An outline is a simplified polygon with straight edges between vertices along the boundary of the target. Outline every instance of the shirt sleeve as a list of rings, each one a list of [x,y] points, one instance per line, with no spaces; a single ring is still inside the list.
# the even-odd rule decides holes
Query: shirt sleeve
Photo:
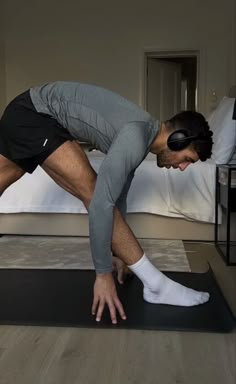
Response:
[[[97,273],[104,273],[112,271],[111,243],[112,239],[113,217],[114,207],[122,192],[126,183],[129,178],[145,157],[149,150],[150,134],[148,127],[149,122],[132,122],[125,125],[119,132],[112,144],[99,170],[96,183],[94,194],[88,210],[89,214],[89,219],[90,241],[92,255],[95,267]]]
[[[127,207],[127,196],[135,173],[133,170],[128,176],[127,180],[123,189],[116,203],[116,206],[120,212],[124,220],[126,219]]]

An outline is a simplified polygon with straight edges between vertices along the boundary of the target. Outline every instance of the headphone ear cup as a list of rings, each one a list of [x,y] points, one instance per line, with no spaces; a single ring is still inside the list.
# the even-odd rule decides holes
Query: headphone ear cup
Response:
[[[192,140],[192,137],[188,137],[183,131],[175,131],[168,137],[167,144],[170,150],[175,151],[179,151],[184,149],[189,146]]]

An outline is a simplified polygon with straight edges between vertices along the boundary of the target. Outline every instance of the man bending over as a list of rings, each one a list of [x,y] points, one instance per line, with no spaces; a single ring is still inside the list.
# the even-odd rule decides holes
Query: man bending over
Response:
[[[121,259],[143,283],[143,297],[146,302],[185,306],[192,306],[205,303],[210,298],[208,293],[195,291],[172,281],[151,264],[125,220],[127,194],[136,169],[145,158],[149,152],[156,154],[158,167],[177,168],[183,171],[191,164],[199,160],[204,161],[211,156],[212,134],[206,121],[200,113],[188,111],[182,112],[164,122],[155,121],[150,114],[131,102],[108,90],[96,86],[72,82],[55,82],[32,88],[15,98],[7,107],[0,121],[0,194],[26,172],[32,173],[39,164],[49,176],[61,187],[81,200],[88,209],[91,250],[96,272],[92,313],[96,315],[96,320],[100,322],[105,305],[108,305],[112,322],[117,323],[117,310],[122,319],[126,319],[125,312],[117,294],[112,272],[112,259],[111,252]],[[91,166],[86,155],[80,146],[79,141],[86,142],[106,154],[97,175]]]

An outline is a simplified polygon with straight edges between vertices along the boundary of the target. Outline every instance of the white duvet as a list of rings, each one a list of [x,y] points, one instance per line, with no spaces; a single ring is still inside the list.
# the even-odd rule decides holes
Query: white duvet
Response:
[[[177,217],[205,222],[214,223],[215,197],[215,164],[209,160],[203,163],[199,162],[188,167],[185,171],[161,169],[156,166],[155,158],[149,158],[142,163],[137,170],[128,195],[128,212],[141,212],[173,217]],[[56,185],[39,166],[32,175],[26,174],[18,181],[7,189],[2,196],[0,200],[0,213],[17,213],[21,212],[50,213],[87,213],[81,201],[77,199]],[[89,154],[91,164],[97,172],[102,161],[102,157],[96,154]]]

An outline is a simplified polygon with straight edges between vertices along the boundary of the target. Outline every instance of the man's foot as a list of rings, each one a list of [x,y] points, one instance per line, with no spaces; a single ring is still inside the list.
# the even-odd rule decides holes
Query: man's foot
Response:
[[[181,306],[194,306],[202,304],[208,301],[210,296],[208,292],[201,292],[193,290],[173,281],[167,277],[163,273],[160,281],[159,279],[157,286],[158,286],[155,290],[152,286],[152,289],[145,287],[143,293],[144,300],[150,303],[161,304],[165,304]]]

